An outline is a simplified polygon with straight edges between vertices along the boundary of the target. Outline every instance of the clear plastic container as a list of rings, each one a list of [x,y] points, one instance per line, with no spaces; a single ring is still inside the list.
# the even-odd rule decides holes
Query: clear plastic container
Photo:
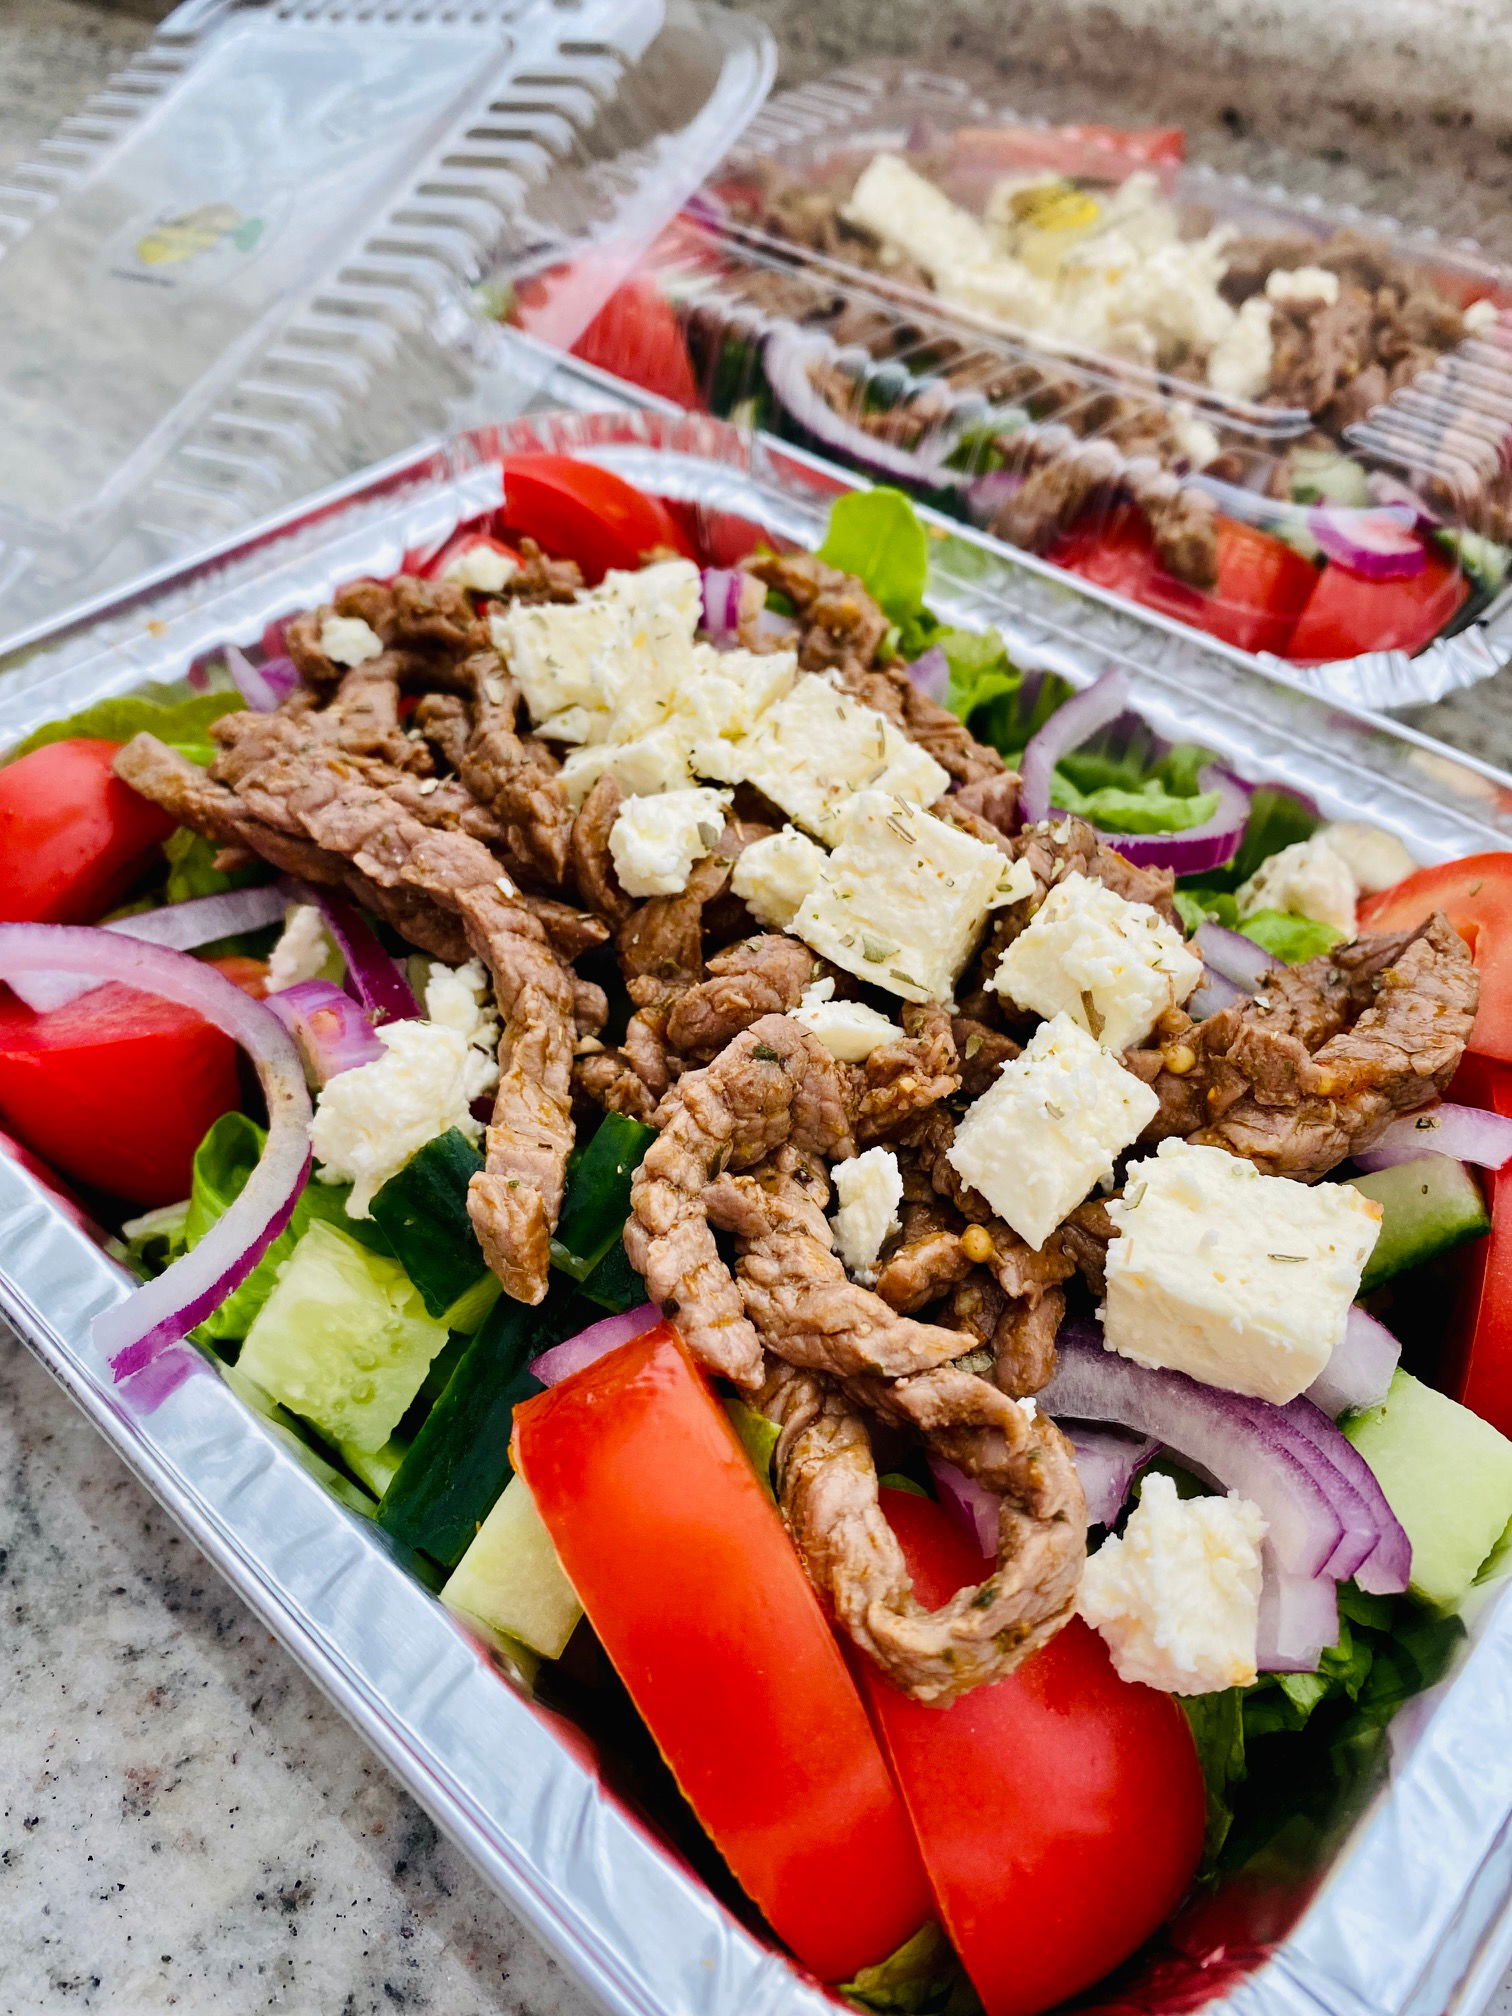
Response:
[[[757,24],[683,0],[480,0],[440,10],[425,0],[354,6],[343,0],[248,8],[230,0],[186,0],[125,72],[0,187],[0,629],[9,637],[450,426],[477,381],[462,305],[477,278],[608,233],[631,247],[647,241],[708,172],[764,99],[775,63],[770,36]]]

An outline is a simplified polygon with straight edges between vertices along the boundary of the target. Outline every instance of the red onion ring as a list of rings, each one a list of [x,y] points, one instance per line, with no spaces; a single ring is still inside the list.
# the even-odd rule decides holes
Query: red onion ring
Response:
[[[943,463],[943,446],[937,458],[906,451],[870,434],[835,411],[817,390],[810,376],[810,366],[826,353],[833,358],[836,347],[823,335],[791,325],[779,325],[766,336],[762,359],[773,393],[801,427],[825,448],[835,451],[873,476],[897,482],[918,484],[933,490],[961,487],[965,479]]]
[[[1327,1365],[1307,1391],[1306,1397],[1332,1420],[1343,1413],[1380,1404],[1384,1400],[1401,1355],[1401,1344],[1385,1326],[1357,1305],[1350,1309],[1345,1335],[1333,1351]]]
[[[1306,521],[1309,532],[1332,561],[1361,578],[1373,581],[1414,578],[1424,572],[1429,561],[1425,545],[1398,507],[1356,508],[1320,505],[1308,510]]]
[[[544,1386],[552,1386],[592,1365],[605,1355],[664,1320],[660,1305],[645,1303],[607,1317],[550,1349],[531,1362],[528,1369]]]
[[[1192,940],[1210,973],[1247,995],[1254,995],[1268,971],[1276,970],[1281,963],[1263,947],[1245,935],[1208,922],[1200,925]]]
[[[98,928],[179,951],[189,951],[223,938],[258,929],[282,918],[288,900],[277,886],[267,885],[206,896],[111,921]],[[48,1012],[95,989],[102,981],[61,974],[29,973],[17,976],[11,984],[18,997],[37,1013]]]
[[[309,1172],[311,1103],[293,1043],[276,1016],[211,967],[183,953],[135,941],[98,928],[34,924],[0,924],[0,979],[38,972],[71,972],[137,989],[190,1007],[244,1048],[258,1074],[268,1111],[269,1130],[264,1152],[243,1191],[197,1245],[162,1274],[95,1319],[93,1335],[119,1381],[143,1369],[165,1347],[180,1340],[239,1287],[289,1220]]]
[[[377,1021],[415,1019],[419,1014],[419,1005],[411,987],[394,959],[386,952],[356,907],[330,891],[294,882],[289,886],[297,901],[316,906],[345,960],[348,990]]]
[[[1089,1523],[1111,1527],[1122,1510],[1137,1472],[1156,1452],[1159,1445],[1153,1438],[1128,1434],[1121,1430],[1075,1422],[1060,1424],[1070,1444],[1086,1498]]]
[[[1369,1148],[1354,1157],[1361,1170],[1375,1171],[1436,1153],[1496,1171],[1512,1160],[1512,1118],[1486,1110],[1445,1102],[1414,1114],[1408,1113],[1391,1122]]]
[[[704,627],[712,643],[718,648],[727,646],[735,640],[739,624],[743,583],[750,578],[737,569],[706,568],[702,570],[701,583]]]
[[[322,1087],[339,1073],[374,1062],[386,1053],[365,1010],[346,992],[329,981],[314,978],[268,994],[264,1002],[294,1038],[311,1076]]]
[[[950,681],[950,665],[945,653],[939,646],[934,646],[907,666],[909,678],[914,687],[926,697],[940,705],[945,705]]]
[[[932,1455],[928,1458],[930,1470],[940,1494],[941,1502],[967,1537],[987,1560],[995,1560],[998,1552],[1001,1500],[996,1494],[945,1459]]]
[[[236,688],[252,711],[272,712],[295,691],[299,684],[298,669],[289,657],[281,655],[267,658],[259,665],[254,665],[238,647],[229,645],[224,648],[225,665]]]

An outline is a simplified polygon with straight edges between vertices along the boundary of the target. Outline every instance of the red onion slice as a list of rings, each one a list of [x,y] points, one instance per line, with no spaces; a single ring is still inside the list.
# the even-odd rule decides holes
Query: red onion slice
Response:
[[[738,570],[705,568],[701,577],[703,616],[703,626],[715,647],[727,646],[735,640],[741,611],[742,585],[750,577]]]
[[[1114,721],[1129,708],[1129,682],[1127,674],[1115,668],[1064,703],[1028,742],[1021,765],[1021,802],[1025,824],[1035,824],[1054,816],[1051,793],[1054,770],[1063,757]]]
[[[224,651],[226,666],[235,687],[252,710],[264,712],[272,712],[294,692],[300,683],[298,670],[293,661],[285,655],[268,656],[257,666],[238,647],[227,645]]]
[[[943,1506],[954,1517],[966,1536],[988,1560],[995,1560],[998,1554],[1001,1499],[947,1460],[931,1455],[928,1460]]]
[[[266,995],[266,1005],[295,1039],[310,1076],[322,1087],[339,1073],[374,1062],[386,1053],[367,1014],[345,991],[327,980],[311,979]]]
[[[660,1305],[646,1303],[607,1317],[545,1352],[532,1362],[528,1369],[545,1386],[552,1386],[594,1364],[603,1356],[664,1320]]]
[[[1368,1150],[1355,1155],[1359,1168],[1372,1172],[1436,1153],[1492,1170],[1502,1169],[1512,1158],[1512,1117],[1485,1110],[1446,1102],[1415,1114],[1405,1114],[1388,1125]]]
[[[316,906],[345,960],[348,990],[377,1021],[413,1019],[419,1015],[419,1004],[403,972],[382,946],[356,907],[330,891],[297,883],[290,885],[296,900]]]
[[[1328,1417],[1337,1420],[1343,1413],[1380,1404],[1385,1398],[1401,1355],[1401,1344],[1385,1326],[1357,1305],[1350,1310],[1344,1337],[1335,1348],[1325,1368],[1307,1391],[1306,1397]]]
[[[1331,1580],[1354,1578],[1362,1589],[1373,1594],[1401,1594],[1407,1589],[1411,1570],[1412,1546],[1367,1462],[1327,1416],[1303,1396],[1278,1409],[1292,1430],[1306,1439],[1317,1452],[1319,1458],[1341,1477],[1351,1497],[1334,1497],[1345,1523],[1347,1548],[1341,1544],[1327,1571]],[[1364,1544],[1364,1552],[1356,1556],[1356,1546]]]
[[[1127,1501],[1134,1477],[1156,1452],[1158,1445],[1154,1438],[1129,1434],[1120,1430],[1077,1422],[1060,1423],[1069,1442],[1086,1498],[1089,1523],[1106,1527],[1114,1524]]]
[[[1227,1007],[1238,1004],[1249,998],[1246,991],[1210,969],[1206,974],[1203,982],[1188,999],[1184,1005],[1187,1013],[1195,1020],[1203,1020]]]
[[[277,887],[269,885],[215,894],[112,921],[98,928],[127,937],[181,951],[189,951],[222,938],[261,928],[283,917],[287,899]],[[11,984],[18,997],[36,1012],[46,1012],[92,991],[102,981],[65,974],[19,973]]]
[[[1194,935],[1194,944],[1210,972],[1249,995],[1254,994],[1268,972],[1277,969],[1280,963],[1264,947],[1242,934],[1211,923],[1203,923]]]
[[[946,702],[950,679],[950,664],[942,648],[935,646],[908,665],[908,676],[915,688],[927,698],[943,706]]]
[[[938,490],[943,487],[960,488],[965,479],[943,464],[943,443],[935,457],[904,450],[872,435],[835,411],[817,389],[809,373],[816,361],[834,361],[835,346],[823,335],[791,325],[778,325],[765,338],[763,358],[768,380],[777,399],[808,435],[873,476]]]
[[[69,972],[138,989],[191,1008],[243,1047],[258,1073],[268,1112],[269,1130],[264,1152],[245,1188],[197,1246],[127,1300],[103,1312],[94,1322],[93,1335],[119,1381],[144,1368],[166,1346],[181,1339],[240,1285],[288,1222],[309,1172],[311,1103],[294,1045],[276,1016],[212,968],[185,954],[95,928],[26,924],[0,924],[0,980],[35,972]]]
[[[1424,572],[1429,558],[1423,541],[1397,507],[1360,508],[1320,505],[1307,512],[1307,527],[1321,549],[1334,562],[1362,578],[1374,581],[1412,578]]]
[[[1257,1638],[1257,1669],[1262,1672],[1316,1672],[1322,1653],[1338,1642],[1339,1632],[1336,1585],[1327,1579],[1297,1577],[1276,1571],[1267,1559],[1260,1603]]]
[[[796,642],[799,631],[799,625],[796,619],[763,606],[757,614],[755,626],[757,633],[764,641],[783,644]]]

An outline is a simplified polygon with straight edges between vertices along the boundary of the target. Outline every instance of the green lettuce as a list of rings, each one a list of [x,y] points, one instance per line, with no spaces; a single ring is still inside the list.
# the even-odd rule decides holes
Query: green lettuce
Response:
[[[894,624],[903,625],[922,608],[928,569],[928,545],[925,530],[908,498],[896,489],[881,487],[844,495],[834,502],[818,559],[859,578]]]
[[[1343,939],[1344,934],[1330,926],[1300,915],[1272,910],[1260,910],[1245,918],[1239,928],[1243,933],[1287,965],[1298,965],[1325,952]]]
[[[981,2004],[941,1928],[931,1920],[890,1957],[865,1969],[838,1991],[855,2005],[883,2016],[980,2016]]]
[[[208,762],[214,752],[207,733],[211,723],[229,712],[243,709],[246,703],[236,693],[220,692],[184,696],[173,685],[148,686],[135,694],[102,700],[75,714],[42,725],[10,751],[7,760],[13,760],[43,746],[69,739],[96,739],[124,743],[140,732],[150,732],[194,761]]]
[[[266,863],[258,862],[229,874],[213,865],[220,845],[186,827],[178,827],[162,845],[168,868],[164,896],[167,903],[176,903],[270,880],[274,872]]]
[[[1091,792],[1080,791],[1060,769],[1052,778],[1051,799],[1055,808],[1072,813],[1106,831],[1128,834],[1166,834],[1182,832],[1201,824],[1216,812],[1219,798],[1215,791],[1176,796],[1153,775],[1134,788],[1110,784]]]

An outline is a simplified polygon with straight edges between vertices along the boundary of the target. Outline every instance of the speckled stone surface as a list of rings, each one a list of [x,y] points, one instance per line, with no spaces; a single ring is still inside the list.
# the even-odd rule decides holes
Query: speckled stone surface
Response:
[[[22,1348],[0,1334],[0,1582],[8,1667],[0,1704],[0,2016],[48,2016],[75,2009],[355,2016],[408,2009],[457,2016],[586,2016],[591,2006],[388,1778],[287,1657],[153,1505]],[[757,0],[785,44],[785,73],[794,82],[862,52],[984,59],[1012,72],[1012,97],[1029,112],[1191,125],[1193,152],[1215,163],[1464,233],[1512,257],[1512,98],[1506,97],[1506,13],[1498,0],[1344,0],[1327,11],[1274,0],[1122,0],[1117,8],[1087,0],[887,0]],[[153,0],[104,9],[69,0],[0,0],[0,168],[27,151],[150,32]],[[1512,765],[1512,678],[1421,712],[1420,724],[1490,760]],[[1497,2016],[1512,2016],[1512,1983],[1492,2004]]]

